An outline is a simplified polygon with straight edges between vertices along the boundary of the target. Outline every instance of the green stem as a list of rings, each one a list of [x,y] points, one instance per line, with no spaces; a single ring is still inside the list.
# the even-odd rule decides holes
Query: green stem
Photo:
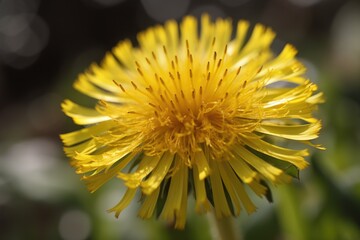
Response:
[[[212,232],[213,238],[215,240],[240,240],[241,238],[238,229],[235,228],[235,223],[233,218],[231,217],[224,217],[220,219],[215,216],[215,214],[212,214],[209,218],[211,224],[210,224]]]

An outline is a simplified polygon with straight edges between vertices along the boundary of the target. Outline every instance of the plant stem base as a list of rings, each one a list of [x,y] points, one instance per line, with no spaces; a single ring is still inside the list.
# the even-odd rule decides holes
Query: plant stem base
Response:
[[[241,238],[239,233],[239,229],[235,228],[235,223],[233,218],[231,217],[226,217],[219,219],[214,215],[216,214],[211,214],[209,217],[210,224],[213,237],[214,240],[240,240]]]

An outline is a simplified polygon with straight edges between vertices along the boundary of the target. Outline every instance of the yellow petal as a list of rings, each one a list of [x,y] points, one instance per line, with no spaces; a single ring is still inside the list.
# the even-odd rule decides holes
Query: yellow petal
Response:
[[[101,115],[100,113],[93,109],[84,107],[77,104],[69,100],[65,100],[62,104],[62,108],[66,115],[72,118],[76,124],[83,125],[93,124],[96,123],[106,121],[111,119],[107,116]]]
[[[158,199],[160,191],[160,187],[159,187],[150,194],[149,195],[145,195],[145,199],[139,211],[138,215],[142,218],[151,218],[155,209]]]
[[[301,125],[280,125],[269,123],[262,123],[257,127],[256,131],[258,132],[280,137],[288,139],[297,140],[310,140],[314,139],[318,137],[318,133],[321,127],[321,125],[320,121],[318,121],[314,123],[305,124]]]
[[[72,132],[64,134],[61,134],[60,136],[66,146],[71,146],[79,143],[89,139],[94,136],[100,135],[105,132],[114,127],[117,124],[113,121],[107,121],[94,125],[90,126],[86,128]]]
[[[249,183],[248,184],[253,191],[260,197],[264,196],[266,193],[268,189],[258,182],[260,180],[256,179],[255,180]]]
[[[106,171],[99,172],[99,173],[88,176],[84,176],[83,175],[82,180],[86,181],[86,183],[90,192],[94,192],[104,184],[114,177],[123,169],[133,160],[135,154],[131,154],[129,155],[123,159],[119,160],[118,163],[113,166],[112,166]]]
[[[308,166],[308,163],[305,161],[304,156],[308,156],[309,154],[308,150],[306,149],[300,150],[296,150],[280,147],[273,144],[267,142],[259,138],[257,139],[254,138],[250,140],[248,138],[244,137],[241,141],[245,143],[248,146],[254,149],[259,152],[261,152],[272,157],[274,157],[280,160],[286,161],[294,165],[300,169],[303,169]]]
[[[186,40],[187,41],[190,43],[191,43],[190,49],[193,50],[197,45],[198,34],[197,23],[196,18],[195,18],[191,16],[186,16],[180,25],[181,35],[181,44],[185,44]]]
[[[159,187],[164,178],[167,174],[169,170],[174,158],[174,154],[169,153],[171,152],[167,152],[162,155],[162,156],[158,164],[151,174],[150,177],[141,183],[141,186],[143,193],[147,194],[147,195],[152,193],[155,189]]]
[[[182,229],[184,228],[186,220],[186,215],[187,197],[188,199],[187,192],[188,168],[185,166],[181,166],[175,173],[171,178],[170,186],[167,195],[166,201],[162,211],[160,217],[167,220],[167,221],[171,222],[175,221],[175,228]]]
[[[227,201],[226,198],[219,170],[214,160],[210,160],[210,165],[212,172],[210,175],[210,180],[212,191],[213,198],[214,202],[215,213],[216,217],[220,218],[223,217],[227,217],[231,216],[231,212]]]
[[[69,147],[64,147],[64,151],[67,157],[73,157],[79,153],[88,154],[92,153],[94,151],[100,147],[102,146],[98,146],[93,139],[86,141],[76,145]]]
[[[118,217],[123,210],[130,204],[136,193],[136,190],[138,189],[130,189],[128,188],[125,194],[121,200],[117,205],[107,211],[111,212],[115,212],[115,216]]]
[[[244,161],[245,161],[251,166],[253,167],[266,178],[272,182],[288,182],[291,178],[285,174],[282,170],[275,167],[261,159],[243,147],[238,145],[235,149],[236,153],[240,155]]]
[[[153,171],[153,170],[157,165],[159,161],[161,156],[147,156],[145,155],[141,160],[139,165],[137,169],[134,173],[127,174],[123,173],[119,173],[118,176],[121,179],[125,181],[125,185],[129,187],[130,188],[134,188],[139,186],[143,179],[144,178]]]
[[[125,40],[121,42],[115,47],[114,47],[112,51],[113,53],[116,57],[125,67],[125,69],[136,69],[135,66],[135,60],[133,52],[133,48],[130,40]]]
[[[210,210],[210,205],[208,200],[207,197],[205,186],[205,180],[199,178],[199,171],[197,165],[194,165],[193,168],[193,178],[195,190],[196,207],[195,208],[197,213],[204,213]]]
[[[92,97],[96,99],[112,102],[120,103],[126,101],[126,99],[118,94],[106,91],[94,85],[90,82],[88,78],[85,74],[81,74],[78,78],[76,82],[74,84],[74,88],[86,95]]]
[[[256,176],[256,172],[251,169],[244,161],[240,156],[235,156],[231,158],[228,161],[232,168],[235,172],[238,177],[245,183],[249,183],[249,182],[253,181],[254,177]]]
[[[206,178],[210,173],[210,168],[208,164],[208,160],[205,156],[204,152],[202,151],[198,152],[196,152],[195,155],[194,163],[197,167],[199,174],[198,176],[200,180],[202,180]]]
[[[228,185],[227,189],[229,188],[233,188],[233,190],[241,201],[244,207],[249,214],[255,211],[256,207],[251,200],[246,192],[244,187],[243,185],[236,176],[230,166],[227,162],[223,162],[223,163],[218,164],[221,165],[220,170],[221,175],[225,185]],[[255,181],[251,181],[253,182],[247,183],[252,186],[253,186]],[[240,212],[240,208],[238,212],[237,214],[241,213]]]
[[[77,173],[82,174],[80,173],[85,173],[90,171],[97,170],[107,169],[117,162],[122,159],[129,154],[135,154],[134,149],[138,146],[139,142],[134,142],[134,144],[128,146],[123,148],[110,148],[106,149],[103,153],[97,154],[92,154],[78,153],[72,158],[79,163],[76,164],[77,168]]]
[[[235,215],[239,215],[241,210],[240,202],[237,195],[236,188],[236,182],[240,183],[239,180],[233,172],[231,168],[225,169],[224,165],[226,164],[227,165],[229,163],[225,162],[226,163],[221,162],[217,162],[214,164],[219,170],[219,171],[221,178],[230,197],[234,210]],[[231,171],[226,171],[226,170],[230,170]]]

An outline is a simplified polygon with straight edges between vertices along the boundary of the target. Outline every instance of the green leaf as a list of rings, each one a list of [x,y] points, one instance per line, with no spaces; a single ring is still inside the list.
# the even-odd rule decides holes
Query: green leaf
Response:
[[[260,184],[264,186],[266,188],[266,192],[265,197],[269,203],[273,203],[272,191],[271,190],[269,186],[264,180],[260,180]]]
[[[249,148],[248,150],[250,151],[268,163],[282,170],[287,174],[290,176],[299,180],[299,169],[294,165],[286,161],[281,160],[267,155],[259,152],[253,149]]]
[[[214,201],[213,197],[212,190],[211,186],[210,181],[207,177],[205,180],[205,184],[206,194],[209,201],[212,205],[213,207],[214,205]]]
[[[164,179],[162,183],[161,184],[160,188],[160,192],[156,205],[156,216],[158,219],[162,211],[166,201],[170,185],[170,183],[169,179]]]
[[[134,158],[133,157],[132,162],[129,168],[129,174],[134,168],[134,167],[138,165],[142,159],[143,157],[143,152],[136,154]]]
[[[224,184],[223,185],[224,191],[227,202],[228,205],[233,216],[236,217],[235,209],[233,205],[233,203],[229,194]]]
[[[299,169],[295,166],[291,164],[289,164],[291,165],[284,169],[284,171],[285,173],[299,180],[300,178],[299,173]]]

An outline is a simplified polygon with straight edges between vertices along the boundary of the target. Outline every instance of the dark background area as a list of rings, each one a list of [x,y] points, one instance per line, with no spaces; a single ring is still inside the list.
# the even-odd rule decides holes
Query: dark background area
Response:
[[[100,61],[104,52],[109,50],[119,41],[126,38],[135,39],[136,33],[159,22],[149,17],[140,1],[124,1],[114,5],[106,6],[99,1],[83,0],[48,1],[30,0],[23,3],[32,5],[26,2],[35,2],[37,10],[34,14],[41,18],[47,29],[47,35],[43,48],[36,56],[36,60],[29,60],[35,56],[27,57],[17,57],[16,51],[11,57],[15,59],[8,64],[1,64],[1,107],[16,102],[28,101],[45,93],[59,84],[56,80],[65,66],[83,52],[90,51],[94,49],[99,50],[91,61]],[[210,1],[190,1],[186,14],[193,12],[198,15],[205,10],[209,9],[214,12],[213,16],[231,17],[234,21],[240,19],[250,19],[253,23],[260,22],[271,27],[278,32],[280,38],[294,44],[299,48],[303,48],[309,41],[325,41],[330,32],[333,20],[338,10],[347,2],[338,0],[322,1],[313,6],[301,7],[286,0],[262,1],[264,0],[238,1],[244,3],[237,6],[226,5],[221,1],[214,0]],[[14,6],[15,13],[20,15],[21,9],[29,12],[29,8],[22,9]],[[85,69],[91,60],[83,63]],[[16,5],[19,0],[14,0],[12,5]],[[8,1],[2,0],[4,6]],[[159,9],[159,11],[166,11],[166,9]]]

